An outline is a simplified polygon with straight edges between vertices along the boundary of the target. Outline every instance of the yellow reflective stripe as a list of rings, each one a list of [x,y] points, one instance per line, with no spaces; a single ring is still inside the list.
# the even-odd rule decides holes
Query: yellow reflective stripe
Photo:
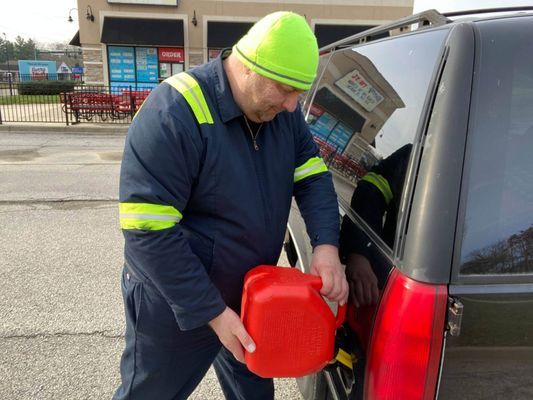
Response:
[[[119,203],[120,225],[122,229],[160,230],[170,228],[172,227],[182,219],[182,215],[177,209],[172,206],[143,203]]]
[[[361,179],[368,182],[372,184],[378,188],[383,195],[385,199],[387,206],[393,198],[393,195],[388,182],[387,179],[380,175],[373,172],[369,172]]]
[[[306,178],[312,175],[327,171],[328,170],[323,160],[319,157],[311,157],[307,162],[300,166],[295,169],[294,178],[294,182],[297,182]]]
[[[191,108],[199,124],[205,124],[203,123],[213,124],[214,122],[206,102],[205,98],[197,81],[187,73],[183,72],[165,79],[164,82],[170,85],[183,95],[185,99]]]

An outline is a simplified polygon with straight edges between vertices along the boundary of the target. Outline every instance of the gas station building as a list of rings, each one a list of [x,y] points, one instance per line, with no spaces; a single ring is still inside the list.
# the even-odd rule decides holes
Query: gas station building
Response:
[[[78,0],[79,30],[70,43],[81,47],[85,69],[85,80],[86,84],[107,85],[114,87],[131,86],[138,88],[153,87],[167,77],[215,58],[222,48],[230,47],[262,16],[275,11],[291,11],[304,15],[317,36],[319,47],[374,26],[412,14],[413,0],[327,0],[287,1],[257,0],[253,1],[235,0],[204,1],[200,0]]]

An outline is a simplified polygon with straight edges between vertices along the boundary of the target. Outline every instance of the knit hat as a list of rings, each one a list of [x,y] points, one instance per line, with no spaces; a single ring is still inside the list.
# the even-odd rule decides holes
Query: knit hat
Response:
[[[303,16],[290,12],[275,12],[264,17],[252,26],[248,32],[233,47],[233,53],[249,69],[261,75],[302,90],[309,90],[316,76],[319,55],[316,37]]]

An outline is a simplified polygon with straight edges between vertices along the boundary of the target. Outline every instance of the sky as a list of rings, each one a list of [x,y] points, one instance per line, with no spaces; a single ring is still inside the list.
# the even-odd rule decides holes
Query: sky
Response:
[[[17,36],[21,36],[25,39],[33,39],[38,42],[42,43],[61,42],[69,42],[77,31],[78,27],[77,9],[72,11],[73,22],[68,22],[69,11],[77,6],[77,0],[2,0],[0,8],[0,35],[3,40],[5,32],[8,41],[14,41]]]
[[[71,14],[74,20],[71,24],[67,20],[71,9],[77,7],[77,0],[3,0],[0,9],[0,34],[3,39],[5,33],[8,41],[13,41],[17,35],[27,39],[33,39],[40,43],[61,42],[69,42],[78,29],[77,10],[73,10]],[[441,12],[502,6],[519,5],[533,5],[533,0],[414,0],[414,13],[428,9],[434,8]]]

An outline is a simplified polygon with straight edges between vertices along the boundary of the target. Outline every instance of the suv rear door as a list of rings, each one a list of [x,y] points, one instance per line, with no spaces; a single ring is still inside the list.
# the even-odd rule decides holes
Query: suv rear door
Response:
[[[450,330],[447,334],[438,399],[479,399],[494,398],[533,399],[533,40],[533,17],[524,16],[483,21],[474,24],[476,49],[469,123],[451,280],[449,288],[450,304],[455,311],[448,314]]]

